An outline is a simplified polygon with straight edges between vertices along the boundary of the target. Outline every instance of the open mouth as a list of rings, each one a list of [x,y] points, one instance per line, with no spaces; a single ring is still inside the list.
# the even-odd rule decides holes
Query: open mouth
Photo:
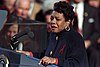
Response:
[[[51,28],[58,28],[55,26],[51,26]]]
[[[57,29],[57,27],[55,26],[51,26],[51,29],[52,31]]]

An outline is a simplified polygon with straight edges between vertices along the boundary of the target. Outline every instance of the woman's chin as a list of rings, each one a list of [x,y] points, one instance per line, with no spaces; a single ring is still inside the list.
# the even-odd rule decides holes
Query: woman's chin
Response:
[[[58,33],[59,31],[55,29],[52,29],[52,32]]]

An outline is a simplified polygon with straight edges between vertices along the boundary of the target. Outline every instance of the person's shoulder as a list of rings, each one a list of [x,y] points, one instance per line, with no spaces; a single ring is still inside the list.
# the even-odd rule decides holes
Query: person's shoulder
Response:
[[[74,30],[72,30],[70,34],[71,34],[71,38],[75,40],[78,40],[83,39],[82,35],[78,32]]]
[[[84,3],[85,9],[88,8],[86,9],[95,10],[93,11],[97,10],[97,8],[92,6],[88,3]]]
[[[82,47],[80,48],[84,47],[84,40],[82,36],[81,37],[80,33],[76,32],[78,31],[72,30],[69,32],[69,35],[65,35],[69,38],[66,38],[69,43],[70,44],[72,44],[68,46],[72,48],[76,46],[78,47]]]

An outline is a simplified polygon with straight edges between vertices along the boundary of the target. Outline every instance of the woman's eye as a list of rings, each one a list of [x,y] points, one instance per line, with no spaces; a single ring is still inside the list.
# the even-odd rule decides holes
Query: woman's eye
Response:
[[[50,19],[53,20],[54,18],[52,15]]]
[[[56,18],[57,21],[60,21],[60,19]]]

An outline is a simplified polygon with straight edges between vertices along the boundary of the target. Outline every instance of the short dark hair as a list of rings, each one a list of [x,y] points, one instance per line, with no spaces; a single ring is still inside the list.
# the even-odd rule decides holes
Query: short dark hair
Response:
[[[48,10],[43,14],[47,15],[51,15],[53,11],[54,10],[50,9]]]
[[[68,21],[70,19],[72,21],[74,17],[74,13],[73,8],[75,8],[68,3],[64,1],[58,1],[60,2],[56,2],[54,5],[54,11],[56,11],[60,13],[63,13],[66,21]]]

